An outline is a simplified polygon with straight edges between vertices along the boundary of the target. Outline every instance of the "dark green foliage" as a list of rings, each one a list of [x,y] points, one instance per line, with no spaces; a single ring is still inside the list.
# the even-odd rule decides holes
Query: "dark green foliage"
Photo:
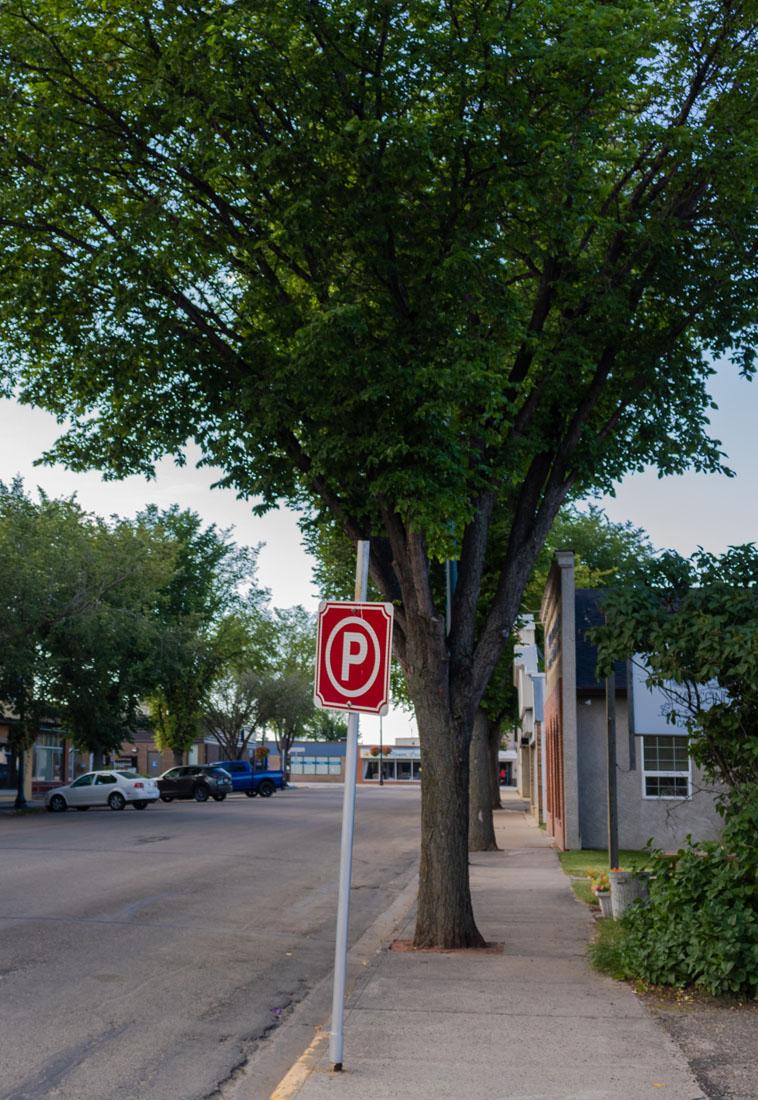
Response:
[[[187,748],[197,734],[202,694],[221,670],[244,654],[252,664],[251,642],[262,619],[266,593],[255,586],[255,550],[239,549],[213,527],[204,529],[197,514],[174,507],[162,513],[151,507],[131,522],[113,517],[109,523],[84,512],[74,499],[52,500],[43,494],[34,502],[17,480],[9,488],[0,483],[0,616],[3,622],[3,645],[0,651],[0,707],[24,720],[13,728],[13,745],[26,747],[42,716],[58,718],[79,749],[100,753],[116,748],[147,720],[141,705],[149,699],[161,744],[176,751]]]
[[[623,931],[621,958],[626,974],[656,985],[693,985],[716,997],[729,995],[758,999],[758,852],[755,846],[755,814],[758,805],[752,804],[749,815],[738,815],[725,827],[725,844],[707,843],[698,846],[691,841],[673,859],[660,852],[653,853],[649,903],[636,904],[621,920]]]
[[[624,920],[623,961],[632,973],[653,984],[676,985],[693,984],[714,995],[758,996],[758,850],[754,841],[758,816],[758,550],[754,545],[729,548],[720,558],[699,550],[689,561],[672,552],[644,565],[628,583],[609,592],[604,602],[608,624],[595,632],[602,674],[614,659],[641,654],[649,671],[649,683],[661,689],[668,700],[669,718],[689,733],[689,751],[709,779],[721,785],[721,809],[724,814],[723,844],[689,842],[673,862],[659,852],[654,855],[649,905],[636,907]]]
[[[555,553],[559,550],[573,550],[575,554],[575,584],[580,588],[619,586],[639,574],[640,567],[654,559],[655,551],[644,529],[634,527],[631,522],[613,523],[598,505],[571,503],[560,510],[546,540],[532,574],[525,596],[525,607],[538,612],[548,573]]]
[[[749,798],[758,783],[758,550],[755,545],[732,547],[720,557],[700,551],[688,560],[671,551],[643,565],[627,584],[608,592],[603,604],[608,624],[592,632],[598,648],[600,674],[604,676],[613,661],[641,654],[649,674],[648,683],[661,689],[669,701],[669,719],[688,731],[691,757],[703,768],[707,778],[727,786],[733,799]]]
[[[38,502],[30,498],[18,479],[9,488],[0,483],[0,617],[3,623],[3,644],[0,650],[0,707],[27,720],[26,742],[42,716],[59,718],[80,748],[94,751],[115,748],[138,722],[138,701],[154,682],[158,635],[155,612],[160,590],[170,580],[174,552],[164,539],[138,520],[133,523],[112,518],[110,524],[84,512],[74,499],[53,500],[40,493]]]

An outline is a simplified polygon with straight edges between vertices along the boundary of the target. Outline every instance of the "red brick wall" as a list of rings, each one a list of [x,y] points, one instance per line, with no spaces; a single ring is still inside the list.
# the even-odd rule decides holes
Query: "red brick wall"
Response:
[[[562,693],[562,680],[558,679],[553,690],[545,703],[544,723],[546,732],[545,743],[546,791],[547,798],[546,823],[548,832],[554,837],[559,848],[565,850],[565,816],[564,793],[562,707],[561,703]]]

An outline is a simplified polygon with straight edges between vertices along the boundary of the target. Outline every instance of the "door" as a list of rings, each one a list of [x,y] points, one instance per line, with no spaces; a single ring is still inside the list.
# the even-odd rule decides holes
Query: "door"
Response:
[[[92,805],[94,773],[86,773],[80,777],[72,784],[70,789],[65,796],[68,803],[73,806],[80,805]]]
[[[96,776],[93,792],[93,804],[98,805],[106,805],[111,792],[117,787],[117,780],[115,775],[108,773],[104,773]]]
[[[185,798],[190,798],[193,796],[196,779],[198,775],[202,774],[199,766],[185,766],[178,770],[181,774],[179,780],[179,796]]]
[[[180,773],[184,770],[178,767],[170,770],[161,778],[159,786],[161,795],[172,797],[177,797],[179,794],[179,782]]]

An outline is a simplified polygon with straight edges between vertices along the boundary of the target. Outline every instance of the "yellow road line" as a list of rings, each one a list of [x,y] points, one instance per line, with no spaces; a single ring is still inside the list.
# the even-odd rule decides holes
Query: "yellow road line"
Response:
[[[271,1095],[270,1100],[289,1100],[294,1097],[303,1085],[315,1066],[318,1056],[318,1048],[329,1036],[329,1032],[325,1031],[316,1036],[306,1050],[288,1072]]]

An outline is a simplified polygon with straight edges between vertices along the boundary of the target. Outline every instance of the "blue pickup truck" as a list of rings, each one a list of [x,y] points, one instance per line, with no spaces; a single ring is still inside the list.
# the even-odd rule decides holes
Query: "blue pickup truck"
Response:
[[[219,761],[216,766],[223,768],[231,775],[234,792],[242,790],[249,798],[258,795],[269,798],[277,789],[282,789],[287,785],[282,771],[253,768],[248,761]]]

